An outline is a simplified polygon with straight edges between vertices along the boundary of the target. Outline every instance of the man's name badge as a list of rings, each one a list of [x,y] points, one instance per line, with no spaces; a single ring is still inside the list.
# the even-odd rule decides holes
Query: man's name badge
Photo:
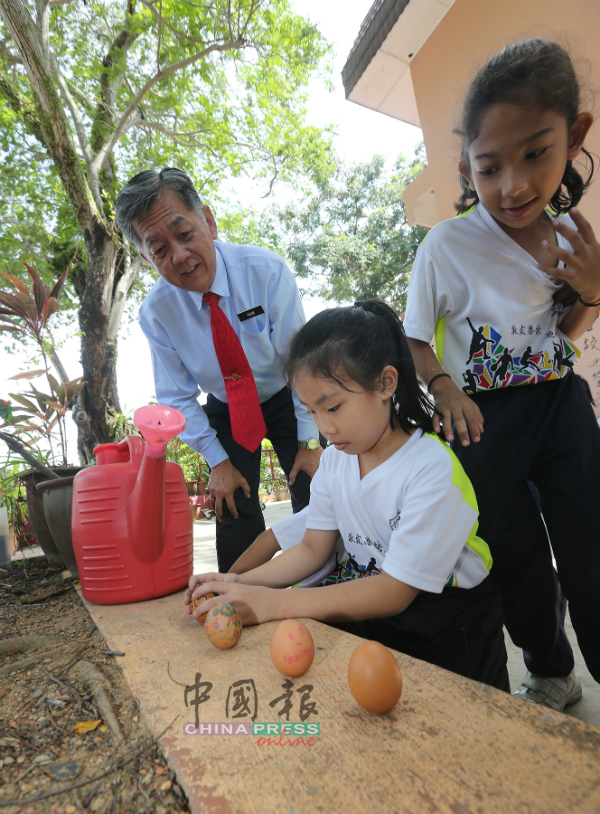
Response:
[[[251,318],[266,313],[262,305],[257,305],[245,311],[238,313],[238,317],[241,322],[245,321]]]

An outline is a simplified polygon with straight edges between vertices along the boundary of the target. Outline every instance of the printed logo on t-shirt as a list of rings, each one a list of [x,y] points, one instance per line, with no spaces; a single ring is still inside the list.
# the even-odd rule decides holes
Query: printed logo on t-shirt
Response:
[[[392,531],[396,529],[398,526],[400,522],[401,513],[399,509],[396,514],[393,518],[389,520],[389,524]]]
[[[375,540],[371,540],[368,536],[362,537],[362,535],[358,534],[349,533],[347,538],[349,543],[354,544],[369,546],[373,546],[383,555],[385,555],[385,550],[379,541]]]
[[[352,554],[347,553],[346,559],[342,563],[338,563],[336,554],[336,569],[328,575],[317,585],[321,586],[373,576],[381,574],[381,570],[376,565],[376,561],[373,556],[367,564],[360,564]]]
[[[531,349],[535,344],[535,337],[542,335],[540,326],[513,325],[510,332],[517,336],[532,336],[532,342],[519,356],[513,355],[514,349],[502,341],[502,336],[490,325],[475,327],[467,316],[472,335],[466,369],[462,375],[466,385],[461,389],[468,394],[498,388],[523,384],[532,384],[562,378],[572,369],[580,354],[575,346],[549,332],[545,338],[551,338],[554,351],[553,358],[546,349],[537,351]]]

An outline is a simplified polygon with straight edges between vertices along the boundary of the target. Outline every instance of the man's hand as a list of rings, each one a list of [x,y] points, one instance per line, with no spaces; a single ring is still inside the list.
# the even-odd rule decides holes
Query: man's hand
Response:
[[[431,392],[435,400],[435,405],[441,416],[436,413],[432,414],[434,432],[439,433],[442,426],[447,441],[451,442],[454,438],[452,430],[453,421],[460,440],[463,446],[469,446],[469,432],[474,442],[479,442],[483,427],[484,420],[478,406],[447,377],[442,377],[433,383]]]
[[[292,470],[291,469],[289,480],[289,486],[293,485],[299,472],[302,471],[306,472],[312,480],[312,479],[318,468],[320,459],[323,449],[319,446],[314,450],[310,450],[299,446]]]
[[[237,519],[238,515],[233,496],[236,489],[240,487],[248,499],[250,496],[250,487],[247,481],[242,475],[231,463],[230,459],[227,459],[216,466],[212,468],[207,487],[214,505],[215,512],[219,520],[222,520],[223,502],[224,499],[232,516]]]

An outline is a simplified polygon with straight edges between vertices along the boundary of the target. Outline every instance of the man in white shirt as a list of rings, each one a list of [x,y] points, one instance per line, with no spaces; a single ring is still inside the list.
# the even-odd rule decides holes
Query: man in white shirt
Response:
[[[283,358],[289,341],[305,320],[295,280],[285,262],[274,253],[257,247],[226,244],[217,242],[217,226],[209,206],[204,207],[188,176],[176,168],[141,172],[128,182],[117,200],[116,223],[161,276],[140,308],[139,322],[150,343],[158,402],[181,410],[187,422],[181,439],[205,457],[212,471],[208,486],[217,516],[217,551],[220,571],[226,571],[265,528],[258,497],[260,470],[260,438],[265,434],[272,442],[290,485],[294,512],[309,504],[310,480],[318,466],[321,451],[317,430],[309,413],[285,385],[282,374]],[[241,408],[236,404],[236,386],[240,378],[247,389]],[[231,374],[222,354],[231,353],[240,372]],[[209,395],[204,409],[197,401],[201,390]],[[252,375],[245,376],[244,365],[250,369]]]

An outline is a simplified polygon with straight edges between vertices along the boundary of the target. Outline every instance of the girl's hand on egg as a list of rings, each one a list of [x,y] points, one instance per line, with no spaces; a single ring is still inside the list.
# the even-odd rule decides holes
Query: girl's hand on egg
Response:
[[[209,582],[234,581],[238,580],[239,575],[227,573],[209,572],[210,573],[192,575],[189,581],[188,586],[185,592],[183,601],[187,608],[187,613],[191,615],[192,611],[190,606],[194,593],[198,596],[206,592],[204,583]],[[195,590],[200,588],[203,590]]]
[[[217,595],[199,606],[194,613],[198,615],[202,615],[221,602],[227,602],[232,605],[240,616],[243,626],[259,624],[277,618],[275,614],[276,600],[277,596],[281,591],[261,586],[245,585],[239,575],[230,574],[224,575],[219,574],[218,577],[237,577],[239,581],[217,581],[205,583],[202,588],[203,592],[211,592]]]
[[[565,268],[557,268],[553,266],[538,264],[538,268],[550,276],[567,282],[579,295],[586,303],[594,303],[600,301],[600,245],[596,238],[592,227],[576,208],[572,208],[569,214],[577,227],[577,231],[556,219],[551,226],[569,242],[574,252],[552,245],[547,241],[542,242],[543,247],[558,260],[565,264]]]

